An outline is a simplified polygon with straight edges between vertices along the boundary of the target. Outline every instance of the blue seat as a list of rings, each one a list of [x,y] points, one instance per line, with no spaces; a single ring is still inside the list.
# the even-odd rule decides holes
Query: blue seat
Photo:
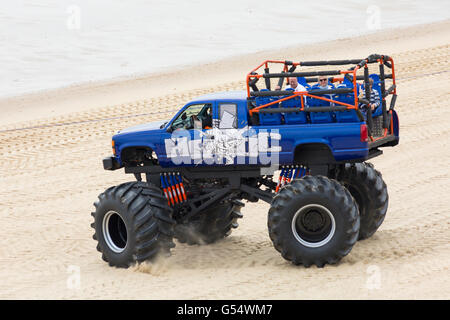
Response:
[[[328,79],[328,84],[331,88],[329,89],[335,89],[335,87],[334,83],[329,80]]]
[[[373,86],[374,90],[376,88],[380,88],[380,79],[379,75],[375,74],[370,74],[369,77],[370,78],[372,79],[374,83],[373,82]]]
[[[281,113],[259,113],[260,124],[263,125],[277,125],[281,124],[281,122],[282,118]],[[269,96],[267,97],[256,97],[255,100],[256,106],[259,106],[267,104],[274,101],[279,99],[277,99]],[[276,104],[269,106],[262,109],[267,109],[278,108],[278,104]],[[268,89],[261,89],[260,92],[269,91]]]
[[[373,86],[372,88],[378,92],[380,99],[380,106],[375,109],[372,113],[372,117],[379,116],[382,114],[382,96],[381,91],[380,80],[379,75],[375,74],[372,74],[368,76],[373,79]]]
[[[330,102],[319,99],[313,98],[311,97],[307,97],[307,102],[308,106],[312,107],[317,106],[330,106]],[[320,90],[320,88],[318,85],[314,85],[307,91],[316,90]],[[324,96],[327,98],[329,98],[330,97]]]
[[[307,123],[307,120],[306,113],[302,111],[298,112],[287,112],[284,116],[286,125],[287,124],[302,124]],[[281,102],[281,107],[286,108],[301,108],[301,98],[299,97],[295,97]],[[288,88],[287,91],[294,91],[292,88]]]
[[[308,84],[305,77],[297,77],[297,79],[298,83],[305,87],[306,89],[310,89],[311,87],[312,86]]]
[[[336,111],[335,114],[337,122],[358,122],[360,121],[357,115],[356,110],[350,110],[346,111]],[[354,94],[352,93],[347,93],[343,94],[336,94],[334,98],[334,100],[352,105],[354,105],[355,101],[354,100]],[[353,89],[353,85],[351,82],[347,82],[337,86],[338,90],[340,88],[349,88],[349,84]],[[336,106],[341,106],[338,104],[336,104]]]
[[[271,102],[272,101],[270,96],[259,96],[255,98],[255,100],[256,106],[260,106]],[[267,89],[261,89],[260,92],[270,91]]]
[[[337,122],[360,122],[360,119],[358,118],[356,110],[348,110],[346,111],[337,111],[336,114],[336,118]]]
[[[349,79],[346,77],[344,77],[343,84],[344,85],[349,88],[353,88],[353,83],[352,81],[353,77],[351,76],[349,76],[352,79]]]
[[[310,112],[310,118],[312,123],[328,123],[333,122],[333,113],[331,112],[328,111],[324,112]],[[308,107],[328,107],[332,104],[330,102],[319,99],[308,97],[307,98],[307,103]],[[318,85],[313,85],[309,91],[320,89]],[[326,98],[330,98],[331,97],[325,96]]]

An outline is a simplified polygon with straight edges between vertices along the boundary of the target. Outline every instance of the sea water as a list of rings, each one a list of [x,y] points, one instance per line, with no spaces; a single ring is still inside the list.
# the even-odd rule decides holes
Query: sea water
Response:
[[[297,1],[277,0],[229,0],[223,1],[203,0],[181,1],[129,0],[20,0],[16,1],[3,1],[0,11],[0,97],[16,95],[88,82],[160,72],[182,66],[213,61],[232,56],[266,50],[342,38],[375,32],[381,29],[427,23],[450,18],[450,1],[403,1],[381,0],[374,1],[340,0]]]

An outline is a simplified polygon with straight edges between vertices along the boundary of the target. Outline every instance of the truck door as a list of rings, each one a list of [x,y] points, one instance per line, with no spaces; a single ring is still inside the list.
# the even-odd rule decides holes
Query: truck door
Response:
[[[209,142],[214,146],[212,157],[213,155],[216,164],[245,164],[246,148],[245,128],[239,128],[238,105],[233,102],[217,102],[213,109],[213,130],[211,130],[213,141]]]
[[[197,165],[202,164],[202,142],[205,131],[211,130],[213,126],[213,107],[214,103],[210,102],[192,103],[184,107],[183,111],[178,114],[172,121],[168,129],[161,137],[161,144],[164,149],[160,157],[160,163],[162,166],[183,165]]]
[[[216,126],[220,131],[220,140],[216,138],[219,147],[217,149],[226,160],[226,164],[251,165],[257,164],[268,165],[277,165],[279,162],[279,154],[281,150],[280,142],[281,138],[278,128],[261,129],[257,127],[249,127],[247,120],[247,111],[246,107],[233,102],[217,102],[217,117]]]

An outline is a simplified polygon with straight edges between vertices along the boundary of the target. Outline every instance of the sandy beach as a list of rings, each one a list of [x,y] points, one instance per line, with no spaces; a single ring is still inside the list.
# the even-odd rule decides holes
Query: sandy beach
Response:
[[[450,20],[442,22],[380,32],[354,38],[331,41],[276,51],[266,51],[158,74],[76,86],[0,100],[0,155],[0,213],[2,220],[0,243],[0,299],[400,299],[450,299],[450,212],[449,205],[450,179],[450,109],[447,104],[450,99]],[[142,123],[170,118],[189,99],[208,92],[244,89],[245,74],[261,61],[271,58],[298,61],[361,58],[373,53],[388,54],[395,59],[398,90],[397,111],[400,118],[400,143],[397,147],[384,149],[384,154],[372,161],[387,183],[390,198],[387,216],[379,231],[370,239],[358,242],[350,253],[337,265],[320,268],[297,267],[285,261],[273,247],[267,232],[267,213],[269,206],[262,202],[245,204],[239,228],[223,241],[207,246],[189,246],[177,242],[170,258],[128,269],[110,268],[101,258],[95,247],[91,229],[93,204],[98,194],[110,186],[133,180],[122,171],[107,172],[103,170],[101,160],[110,154],[110,137],[119,129]]]

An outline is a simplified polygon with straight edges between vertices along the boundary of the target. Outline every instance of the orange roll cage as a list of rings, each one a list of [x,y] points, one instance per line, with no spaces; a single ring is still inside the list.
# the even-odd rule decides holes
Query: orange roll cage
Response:
[[[343,77],[333,77],[329,79],[333,82],[342,82],[347,74],[352,74],[354,100],[354,104],[350,104],[312,94],[307,91],[297,92],[290,92],[288,96],[284,96],[272,102],[249,109],[250,116],[258,112],[262,109],[275,104],[300,96],[301,106],[301,111],[305,111],[304,97],[309,97],[329,102],[345,107],[345,110],[359,110],[359,103],[366,104],[358,98],[357,91],[357,82],[361,77],[358,79],[357,72],[365,68],[364,85],[368,80],[368,65],[372,63],[378,63],[380,66],[380,72],[383,76],[380,80],[383,84],[383,89],[380,99],[383,109],[383,120],[386,121],[385,116],[389,111],[390,116],[389,123],[385,128],[382,136],[375,138],[370,134],[369,137],[371,142],[379,140],[394,134],[392,122],[392,110],[386,110],[386,98],[390,95],[396,95],[395,67],[393,59],[389,56],[373,54],[365,59],[324,61],[297,62],[274,60],[266,60],[248,73],[246,79],[246,87],[248,100],[255,96],[251,93],[254,92],[252,85],[262,78],[281,78],[296,77],[296,73],[288,71],[289,66],[293,69],[304,66],[346,65],[355,65],[347,70],[330,71],[329,73],[334,75],[339,74]],[[282,65],[282,74],[271,75],[269,72],[270,65]],[[387,78],[392,80],[392,85],[390,89],[386,91],[384,82]],[[392,71],[390,77],[384,77],[384,65]],[[372,115],[369,107],[369,111],[367,115],[367,122],[372,122]],[[316,74],[326,76],[327,70]],[[264,66],[264,73],[260,74],[258,72]],[[337,111],[343,111],[341,106]],[[303,73],[308,75],[308,72]],[[309,73],[314,75],[314,72]]]

